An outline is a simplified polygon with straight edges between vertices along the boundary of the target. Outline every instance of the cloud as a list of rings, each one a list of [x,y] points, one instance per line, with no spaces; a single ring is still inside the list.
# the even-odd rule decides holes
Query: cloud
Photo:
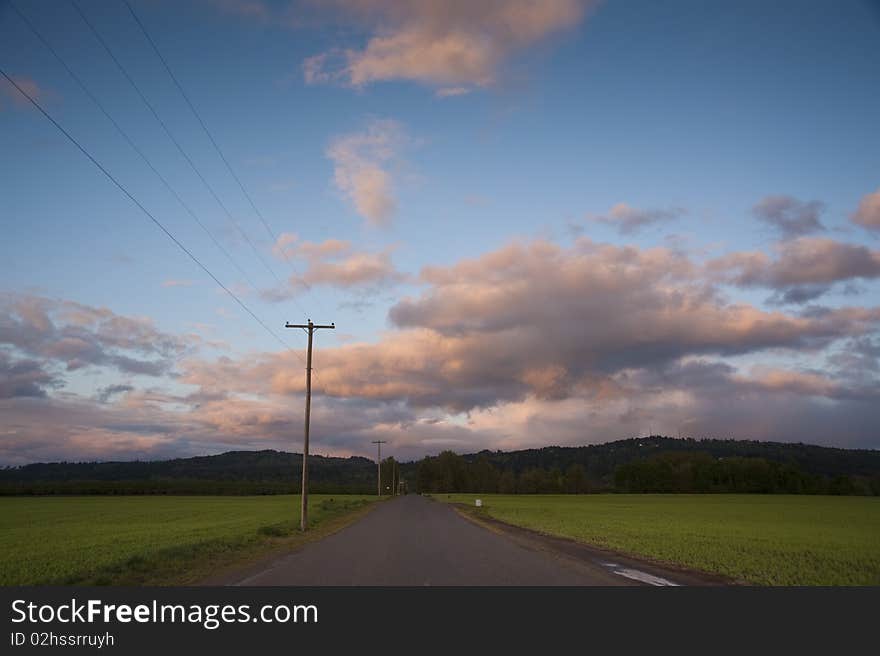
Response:
[[[72,371],[89,366],[104,366],[126,373],[160,376],[170,373],[178,357],[192,350],[199,338],[192,336],[182,337],[159,331],[150,319],[125,317],[104,308],[97,308],[67,300],[58,300],[25,294],[1,293],[0,298],[0,343],[48,363],[53,363]]]
[[[380,81],[409,80],[437,87],[441,96],[460,94],[471,88],[489,86],[497,81],[501,67],[514,54],[579,23],[588,9],[597,3],[586,0],[482,0],[335,0],[322,6],[335,9],[341,20],[367,25],[372,34],[363,49],[332,50],[312,57],[304,61],[303,72],[307,83],[341,82],[358,88]]]
[[[5,78],[0,81],[0,99],[5,97],[13,107],[22,108],[32,108],[33,106],[30,101],[26,98],[11,84]],[[45,92],[33,79],[16,76],[11,76],[15,83],[38,102],[46,96]],[[5,103],[0,102],[0,110]]]
[[[45,370],[43,364],[38,361],[30,359],[14,359],[4,350],[0,350],[0,398],[33,397],[40,397],[45,396],[48,389],[60,386],[61,382],[55,375]]]
[[[825,238],[801,237],[776,245],[775,259],[760,251],[737,252],[714,259],[707,264],[707,269],[724,281],[742,288],[765,288],[777,291],[776,302],[801,303],[815,299],[830,290],[833,284],[844,281],[875,279],[880,277],[880,251],[874,251],[862,245],[844,243]]]
[[[453,413],[487,409],[503,403],[517,403],[529,398],[552,400],[612,393],[616,386],[612,378],[625,370],[663,367],[687,357],[728,357],[766,352],[813,353],[844,339],[868,334],[880,324],[880,309],[844,308],[794,315],[760,310],[750,305],[725,302],[700,276],[700,268],[665,248],[641,249],[598,244],[582,239],[568,249],[543,241],[514,243],[476,259],[423,270],[421,280],[428,287],[420,296],[399,301],[388,314],[395,328],[376,343],[351,343],[321,350],[319,368],[324,393],[333,397],[368,399],[376,402],[403,403],[412,408],[440,408]],[[273,355],[241,362],[225,358],[214,363],[188,362],[183,368],[181,381],[210,389],[220,380],[224,390],[237,393],[296,394],[304,389],[295,354]]]
[[[687,211],[682,208],[656,209],[639,209],[631,207],[625,203],[618,203],[609,210],[608,215],[589,217],[593,221],[606,224],[615,227],[621,235],[632,235],[647,226],[653,224],[672,221],[681,217]]]
[[[402,150],[412,142],[397,121],[386,119],[373,119],[364,132],[344,135],[333,140],[325,153],[334,163],[334,181],[337,188],[353,205],[358,214],[365,218],[370,225],[377,226],[388,225],[396,212],[397,206],[392,175],[388,167],[398,161]]]
[[[451,447],[459,451],[600,442],[648,433],[763,439],[878,448],[876,428],[880,420],[880,307],[810,307],[794,313],[730,301],[720,292],[715,272],[674,249],[615,246],[580,238],[567,248],[541,239],[513,242],[480,256],[420,271],[420,292],[399,300],[389,312],[389,329],[372,342],[351,341],[317,350],[311,437],[317,453],[369,454],[370,439],[387,439],[396,457],[411,458]],[[150,323],[70,301],[6,294],[0,315],[0,339],[7,347],[0,361],[0,410],[5,432],[0,444],[0,464],[52,459],[158,458],[260,448],[298,450],[305,383],[300,351],[257,352],[237,357],[208,358],[192,349],[190,338],[162,333]],[[173,361],[174,389],[138,389],[135,382],[111,381],[88,397],[51,392],[70,360],[99,362],[112,370],[110,356],[124,356],[141,363]],[[276,247],[306,262],[343,262],[354,249],[344,241],[308,242],[283,234]],[[797,239],[778,248],[799,248]]]
[[[435,93],[436,97],[442,98],[459,96],[468,94],[470,91],[470,89],[466,87],[457,86],[459,87],[445,87],[438,89]]]
[[[304,81],[308,84],[324,84],[341,81],[343,75],[342,71],[338,70],[339,64],[331,66],[331,62],[339,62],[343,61],[344,57],[337,49],[329,52],[316,55],[306,58],[303,62],[302,66]]]
[[[112,397],[136,390],[133,386],[126,384],[112,384],[98,390],[95,398],[102,403],[107,403]]]
[[[852,215],[851,220],[855,223],[869,230],[880,230],[880,188],[876,191],[865,195],[860,201],[858,208]]]
[[[777,195],[765,197],[753,207],[753,213],[758,219],[778,231],[783,239],[790,239],[816,232],[825,231],[825,226],[820,222],[820,217],[825,208],[824,202],[816,201],[803,202],[789,196]]]
[[[298,258],[306,261],[307,267],[304,273],[291,275],[284,287],[265,291],[262,295],[265,300],[274,301],[286,300],[314,285],[323,285],[346,289],[356,289],[362,291],[377,291],[381,288],[404,281],[408,278],[396,269],[391,259],[392,248],[376,253],[363,252],[354,250],[350,242],[331,238],[322,242],[300,241],[297,235],[283,232],[271,249],[276,257],[285,259]]]

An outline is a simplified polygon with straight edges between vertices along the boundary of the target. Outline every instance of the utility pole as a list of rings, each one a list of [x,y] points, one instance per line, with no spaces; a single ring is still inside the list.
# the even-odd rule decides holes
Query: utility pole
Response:
[[[371,442],[377,444],[378,454],[377,466],[378,472],[378,494],[380,498],[382,493],[381,482],[381,444],[388,442],[384,440],[376,440]]]
[[[316,325],[309,319],[306,325],[286,323],[285,328],[301,328],[307,330],[308,338],[306,377],[306,394],[302,471],[301,510],[301,517],[300,528],[303,532],[307,530],[308,524],[308,465],[310,418],[311,392],[312,358],[313,335],[315,330],[322,329],[335,329],[335,322],[328,325]]]

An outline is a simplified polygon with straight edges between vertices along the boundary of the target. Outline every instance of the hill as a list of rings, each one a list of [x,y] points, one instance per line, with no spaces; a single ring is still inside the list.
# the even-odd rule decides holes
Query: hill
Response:
[[[653,436],[578,447],[553,446],[513,451],[488,451],[459,455],[450,452],[398,465],[409,491],[484,492],[691,491],[730,491],[880,494],[880,451],[842,449],[795,443],[705,439],[699,440]],[[43,463],[0,469],[0,495],[45,494],[274,494],[298,492],[302,462],[301,454],[265,450],[261,451],[233,451],[217,455],[159,461],[56,463]],[[373,493],[376,483],[376,463],[363,457],[338,458],[310,455],[310,489],[316,493]],[[390,480],[393,458],[383,464],[383,480]]]
[[[423,459],[417,465],[406,468],[420,490],[462,492],[485,490],[509,493],[557,493],[595,491],[664,492],[768,492],[858,494],[880,494],[880,451],[843,449],[796,443],[706,439],[680,439],[658,436],[651,436],[580,447],[553,446],[507,452],[487,451],[459,456],[449,452]]]
[[[21,494],[277,494],[298,492],[303,455],[272,450],[257,451],[232,451],[217,455],[157,461],[37,463],[0,470],[0,495]],[[311,490],[316,493],[371,493],[375,491],[376,464],[368,459],[360,457],[341,458],[311,455],[309,459]]]
[[[564,469],[575,462],[581,464],[591,478],[601,479],[612,475],[617,466],[663,453],[705,453],[715,458],[762,458],[773,462],[796,465],[808,473],[827,476],[848,475],[880,475],[880,451],[835,448],[799,443],[766,442],[728,439],[681,439],[659,436],[652,436],[577,447],[550,446],[541,448],[512,451],[487,451],[461,456],[471,463],[484,456],[500,470],[511,468],[517,473],[536,467],[547,469],[557,468]]]

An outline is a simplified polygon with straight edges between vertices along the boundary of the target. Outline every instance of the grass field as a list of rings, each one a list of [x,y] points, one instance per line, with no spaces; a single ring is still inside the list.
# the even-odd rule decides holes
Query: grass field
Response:
[[[483,511],[495,519],[554,535],[567,537],[613,550],[728,576],[739,581],[764,585],[880,585],[880,498],[764,495],[464,495],[432,495],[442,501],[463,503],[472,507],[477,496],[483,500]]]
[[[0,584],[166,584],[193,583],[228,565],[328,533],[365,509],[375,497],[310,495],[309,539],[293,529],[299,525],[299,496],[248,497],[155,496],[99,497],[0,497]]]

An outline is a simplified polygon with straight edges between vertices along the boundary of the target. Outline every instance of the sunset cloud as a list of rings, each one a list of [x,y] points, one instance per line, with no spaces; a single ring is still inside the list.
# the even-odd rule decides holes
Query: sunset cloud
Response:
[[[726,302],[699,277],[699,268],[666,249],[641,249],[598,244],[582,238],[569,250],[545,241],[518,243],[449,267],[426,268],[420,276],[427,289],[418,297],[401,300],[388,314],[395,328],[375,343],[351,343],[321,350],[319,367],[323,392],[329,396],[404,403],[415,408],[442,408],[454,414],[532,398],[549,400],[612,393],[620,384],[613,379],[625,371],[668,367],[684,358],[739,356],[769,351],[816,352],[844,339],[871,333],[880,325],[880,309],[844,308],[797,315],[764,311],[749,305]],[[293,353],[256,358],[244,363],[224,358],[215,363],[189,362],[183,366],[183,382],[210,389],[220,380],[223,389],[240,393],[256,389],[268,394],[297,394],[303,391],[303,381]]]
[[[634,208],[624,203],[618,203],[609,210],[607,214],[588,218],[590,220],[615,227],[621,235],[632,235],[648,225],[672,221],[682,216],[686,211],[682,208],[656,209],[640,209]]]
[[[493,251],[446,266],[425,267],[418,276],[422,292],[397,302],[389,311],[390,329],[373,342],[351,341],[321,348],[315,358],[313,440],[318,453],[363,453],[371,439],[389,439],[401,459],[452,447],[458,451],[599,442],[657,431],[689,435],[813,441],[860,446],[875,444],[870,428],[880,422],[880,347],[876,343],[880,309],[867,307],[819,308],[795,314],[726,301],[705,267],[670,249],[617,246],[581,238],[568,248],[545,240],[515,241]],[[6,348],[0,361],[0,411],[8,428],[0,449],[0,463],[96,457],[157,458],[254,447],[298,450],[304,388],[301,351],[262,352],[208,359],[193,348],[192,338],[164,334],[148,321],[73,302],[7,294],[0,320],[0,336]],[[343,274],[320,266],[349,262],[354,247],[344,240],[307,241],[284,232],[274,251],[308,264],[313,281]],[[55,394],[67,376],[86,362],[123,376],[87,396]],[[160,362],[156,387],[144,389],[128,379],[152,361]],[[738,362],[770,353],[775,356],[772,367]],[[126,367],[113,357],[123,354],[137,364]],[[805,369],[800,358],[812,358],[817,367]],[[806,248],[796,240],[779,248]],[[165,389],[173,377],[176,392]],[[836,427],[833,439],[823,432]]]
[[[765,197],[753,207],[753,213],[757,218],[777,231],[783,239],[790,239],[825,230],[825,226],[821,223],[820,218],[825,209],[824,203],[817,201],[804,202],[789,196],[778,195]]]
[[[511,56],[553,35],[577,25],[595,2],[588,0],[482,0],[478,2],[463,0],[334,0],[330,5],[341,19],[368,26],[372,33],[363,49],[336,50],[316,55],[303,62],[304,77],[308,83],[339,82],[359,88],[380,81],[409,80],[437,87],[441,96],[463,94],[470,88],[490,86],[497,81],[500,69]]]
[[[389,167],[399,160],[402,151],[411,141],[399,123],[387,119],[381,120],[377,119],[370,122],[365,131],[344,135],[333,140],[325,153],[334,165],[334,182],[337,188],[354,207],[355,211],[367,220],[370,225],[377,226],[388,225],[396,212],[397,208],[393,177]]]
[[[880,188],[876,191],[865,195],[861,200],[857,209],[851,217],[853,222],[869,230],[880,230]]]
[[[46,395],[47,390],[60,385],[59,378],[46,370],[41,362],[31,359],[11,357],[5,350],[0,350],[0,398],[33,397],[41,397]]]
[[[105,308],[98,308],[66,300],[57,300],[24,294],[0,293],[0,346],[12,347],[31,357],[37,357],[71,371],[90,366],[105,366],[125,373],[161,376],[170,371],[178,358],[190,351],[198,339],[193,336],[182,337],[159,331],[150,319],[120,316]]]
[[[356,251],[349,241],[330,239],[318,243],[299,240],[298,236],[290,233],[282,233],[273,247],[273,254],[280,258],[296,258],[305,262],[306,266],[304,273],[291,275],[284,287],[267,290],[262,295],[266,300],[275,301],[285,300],[315,285],[323,285],[352,290],[371,291],[406,280],[406,276],[396,269],[391,259],[392,249],[376,253]]]
[[[784,30],[784,12],[769,19],[759,3],[737,3],[737,12],[672,11],[662,3],[603,3],[598,0],[199,0],[182,15],[177,2],[145,2],[136,10],[146,32],[176,26],[156,42],[199,114],[156,95],[171,140],[123,77],[89,56],[72,63],[90,92],[62,95],[77,85],[22,23],[10,35],[10,73],[49,113],[43,117],[9,84],[0,84],[0,119],[4,123],[0,307],[0,464],[56,459],[157,458],[211,454],[232,449],[301,449],[307,335],[283,326],[310,319],[339,328],[320,332],[313,344],[312,448],[319,453],[375,455],[374,439],[389,440],[389,454],[406,459],[428,453],[602,442],[651,432],[880,448],[880,185],[872,170],[876,75],[869,65],[880,47],[857,2],[798,14],[799,29]],[[64,21],[39,2],[21,13],[61,39]],[[118,17],[128,27],[109,47],[122,48],[126,35],[145,36],[125,8],[94,25],[104,35]],[[92,91],[132,143],[88,107]],[[148,94],[177,91],[168,78]],[[743,38],[706,40],[720,29]],[[72,42],[58,42],[59,55],[73,55]],[[82,21],[74,36],[91,39]]]
[[[0,79],[0,110],[4,109],[4,105],[20,108],[32,108],[33,106],[29,100],[25,97],[11,84],[5,79]],[[26,93],[36,100],[39,101],[45,97],[46,93],[34,80],[29,78],[16,76],[11,76],[17,85]]]
[[[812,300],[830,290],[832,285],[839,282],[880,278],[880,252],[858,244],[849,244],[825,238],[802,237],[776,245],[774,258],[762,251],[732,253],[710,261],[706,267],[727,282],[743,288],[755,287],[771,289],[777,292],[779,301],[796,303]]]

